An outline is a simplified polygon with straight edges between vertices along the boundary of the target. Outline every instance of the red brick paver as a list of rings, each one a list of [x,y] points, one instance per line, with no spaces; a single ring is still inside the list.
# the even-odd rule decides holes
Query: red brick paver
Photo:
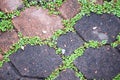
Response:
[[[0,61],[3,60],[3,56],[4,55],[0,54]]]
[[[96,4],[103,4],[104,2],[104,0],[96,0]]]
[[[13,30],[8,32],[2,33],[0,35],[0,49],[1,49],[3,53],[2,54],[10,49],[10,46],[12,46],[12,44],[16,43],[18,41],[18,37],[16,32]]]
[[[36,7],[29,7],[31,8],[27,8],[25,11],[21,12],[21,15],[20,16],[13,19],[12,21],[14,25],[18,30],[18,31],[22,32],[23,36],[33,37],[34,36],[38,36],[43,39],[44,39],[48,38],[52,36],[53,32],[59,29],[62,29],[63,27],[62,23],[61,22],[61,18],[59,16],[53,15],[49,15],[47,10],[45,10],[41,8],[37,9]]]
[[[60,11],[62,16],[66,19],[69,19],[73,17],[79,12],[81,7],[78,1],[79,0],[66,0],[58,10]]]
[[[22,0],[0,0],[0,10],[4,11],[5,12],[11,12],[22,6],[22,2],[23,4]]]

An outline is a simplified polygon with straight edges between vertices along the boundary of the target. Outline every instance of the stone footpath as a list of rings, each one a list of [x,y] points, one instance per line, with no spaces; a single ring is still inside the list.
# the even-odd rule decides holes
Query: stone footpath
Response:
[[[106,14],[98,15],[94,13],[91,13],[90,16],[84,16],[82,19],[78,20],[74,26],[74,28],[76,32],[69,32],[60,36],[57,40],[57,47],[64,49],[65,51],[63,55],[68,56],[72,54],[74,50],[81,46],[86,42],[90,40],[94,40],[99,41],[105,40],[107,41],[107,45],[101,47],[96,49],[90,48],[86,49],[84,53],[81,57],[76,58],[73,63],[79,71],[83,73],[85,78],[89,80],[95,79],[99,80],[103,79],[107,80],[111,80],[113,78],[119,73],[120,73],[120,46],[113,48],[109,45],[110,43],[115,41],[117,36],[120,31],[120,19],[115,16],[111,14]],[[79,12],[81,7],[77,0],[68,0],[63,3],[61,7],[56,10],[61,11],[61,15],[49,15],[47,10],[40,8],[33,7],[27,8],[23,11],[22,11],[18,17],[14,17],[12,20],[13,26],[14,24],[14,29],[11,31],[3,32],[5,33],[0,32],[0,48],[2,49],[2,53],[0,55],[0,60],[2,60],[4,55],[3,53],[7,52],[10,48],[11,45],[19,41],[18,32],[22,32],[23,36],[33,37],[35,36],[39,36],[42,40],[49,38],[53,35],[53,33],[59,29],[63,29],[65,27],[62,23],[62,19],[69,19],[73,17]],[[24,49],[20,49],[9,57],[10,61],[4,64],[2,68],[0,68],[0,80],[44,80],[56,69],[61,65],[62,65],[63,61],[61,55],[57,54],[56,55],[55,49],[50,47],[47,45],[36,45],[32,46],[28,44],[27,44]],[[0,2],[0,10],[8,13],[17,9],[24,7],[23,2],[22,0],[6,0],[2,1],[2,0]],[[68,69],[64,70],[60,72],[59,76],[57,76],[55,80],[80,80],[76,75],[74,70],[72,70],[68,68]],[[95,3],[103,4],[101,3],[104,3],[99,0]]]

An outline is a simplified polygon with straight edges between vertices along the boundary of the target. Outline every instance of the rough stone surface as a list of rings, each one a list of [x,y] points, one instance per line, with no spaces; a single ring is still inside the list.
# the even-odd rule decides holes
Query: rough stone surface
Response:
[[[55,50],[54,49],[49,47],[45,45],[41,46],[32,46],[28,45],[26,46],[24,52],[23,50],[19,50],[15,53],[10,56],[10,59],[11,61],[15,66],[21,74],[21,75],[31,77],[36,77],[41,78],[48,77],[51,73],[53,71],[57,68],[58,68],[59,65],[62,64],[62,59],[60,58],[61,57],[55,54]]]
[[[23,3],[22,0],[0,0],[0,10],[1,10],[5,12],[13,12],[14,10],[18,10],[17,9],[22,7],[23,6],[22,3]]]
[[[44,39],[48,38],[52,36],[53,32],[59,29],[62,29],[63,27],[62,23],[61,22],[61,18],[59,16],[53,15],[48,15],[48,11],[41,8],[38,9],[34,7],[29,7],[31,8],[28,8],[22,12],[21,11],[21,16],[14,18],[13,21],[14,26],[18,29],[18,31],[22,32],[23,36],[30,36],[28,37],[38,36],[42,38],[43,39]]]
[[[28,78],[22,78],[19,80],[46,80],[44,79],[40,79]]]
[[[98,15],[93,13],[92,12],[90,16],[85,16],[80,20],[78,21],[74,27],[75,27],[75,29],[79,35],[83,37],[86,41],[93,40],[101,41],[103,40],[107,40],[108,42],[109,43],[115,41],[116,36],[117,36],[120,31],[120,25],[119,27],[120,23],[120,19],[113,15],[107,14]]]
[[[10,46],[12,46],[12,44],[16,43],[18,41],[18,37],[17,33],[13,30],[11,31],[5,32],[0,34],[0,47],[2,51],[2,54],[10,49]]]
[[[3,56],[0,52],[0,61],[3,60]]]
[[[79,12],[81,7],[78,1],[79,0],[66,0],[58,10],[60,11],[62,16],[66,19],[69,19],[73,17]]]
[[[120,53],[120,46],[119,44],[116,48]]]
[[[83,55],[83,56],[80,57],[75,60],[74,63],[78,68],[85,76],[88,79],[94,79],[94,78],[98,80],[103,80],[101,79],[108,80],[112,80],[112,78],[116,76],[119,72],[120,74],[120,54],[116,49],[112,48],[109,46],[104,46],[102,47],[101,47],[97,49],[93,49],[91,48],[87,49]]]
[[[76,75],[75,77],[75,72],[73,70],[67,69],[63,71],[59,74],[59,76],[54,80],[80,80]]]
[[[21,77],[17,75],[15,71],[11,66],[10,63],[5,63],[1,69],[0,67],[0,80],[19,80],[20,78]]]
[[[57,42],[57,46],[63,49],[63,51],[62,51],[64,55],[68,56],[68,55],[72,54],[72,53],[75,49],[79,47],[84,43],[82,39],[75,33],[71,32],[68,33],[64,35],[62,35],[58,38]]]
[[[96,0],[96,3],[99,4],[103,4],[104,2],[104,0]]]

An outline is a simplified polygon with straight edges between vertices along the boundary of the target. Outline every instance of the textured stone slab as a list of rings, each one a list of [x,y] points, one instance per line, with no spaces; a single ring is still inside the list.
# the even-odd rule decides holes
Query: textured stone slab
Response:
[[[111,46],[105,46],[101,47],[97,49],[93,49],[91,48],[87,49],[83,55],[83,56],[80,57],[75,60],[74,63],[83,74],[84,74],[87,79],[94,79],[94,78],[98,80],[103,80],[101,79],[108,80],[112,80],[112,78],[116,76],[119,72],[120,74],[120,51],[119,53],[116,49],[109,47]]]
[[[72,54],[72,53],[75,49],[79,47],[84,43],[82,39],[75,33],[71,32],[68,33],[64,35],[62,35],[58,38],[57,42],[57,46],[63,49],[63,54],[67,56],[71,54]]]
[[[45,79],[40,79],[28,78],[22,78],[19,80],[43,80]]]
[[[59,29],[62,29],[63,27],[62,23],[61,22],[61,18],[59,16],[53,15],[49,15],[47,10],[45,10],[41,8],[38,9],[34,7],[29,7],[31,8],[28,8],[22,12],[21,11],[21,16],[14,18],[13,21],[14,26],[18,29],[18,31],[22,32],[23,36],[30,36],[28,37],[38,36],[42,38],[43,39],[45,39],[51,37],[54,32],[55,31]]]
[[[66,19],[69,19],[73,17],[79,12],[81,7],[78,1],[79,0],[66,0],[58,10],[60,11],[62,16]]]
[[[63,71],[59,74],[59,76],[54,80],[80,80],[76,75],[75,77],[75,72],[73,70],[67,69]]]
[[[103,4],[104,2],[104,0],[96,0],[96,2],[94,3],[99,4]]]
[[[119,27],[120,23],[120,19],[113,15],[107,14],[98,15],[93,13],[92,12],[90,16],[85,16],[80,20],[78,21],[74,27],[75,27],[75,29],[79,35],[83,37],[86,41],[93,40],[101,41],[103,40],[107,40],[108,42],[109,43],[115,41],[116,36],[117,36],[120,31],[120,25]]]
[[[16,74],[16,72],[15,71],[9,63],[5,63],[1,69],[0,67],[0,80],[19,80],[20,78],[20,76]]]
[[[0,61],[3,60],[3,56],[1,52],[0,53]]]
[[[118,44],[117,49],[120,53],[120,45],[119,46]]]
[[[23,6],[22,2],[23,4],[22,0],[0,0],[0,10],[1,10],[5,12],[13,12],[13,11],[18,9],[19,8],[23,7]]]
[[[11,61],[15,66],[21,74],[21,75],[31,77],[36,77],[41,78],[48,77],[51,73],[53,71],[57,68],[58,68],[59,65],[62,64],[62,59],[60,58],[61,57],[55,54],[55,50],[54,49],[49,47],[45,45],[41,46],[33,46],[27,45],[24,50],[23,52],[23,50],[19,50],[15,53],[10,56],[10,59]]]
[[[10,49],[10,46],[12,46],[12,44],[16,43],[18,41],[18,37],[17,33],[13,30],[11,31],[5,32],[0,34],[0,47],[2,51],[2,54]]]

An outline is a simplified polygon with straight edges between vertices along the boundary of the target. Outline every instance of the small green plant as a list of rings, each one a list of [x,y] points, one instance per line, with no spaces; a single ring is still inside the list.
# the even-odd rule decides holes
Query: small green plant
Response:
[[[57,11],[56,8],[61,6],[63,2],[63,0],[54,0],[56,1],[51,0],[45,1],[46,0],[35,1],[31,1],[29,2],[28,0],[24,0],[24,4],[26,8],[27,6],[29,8],[31,6],[40,6],[46,9],[48,9],[50,14],[59,14],[61,13]]]
[[[114,48],[118,46],[118,44],[116,43],[111,43],[111,46]]]
[[[13,26],[11,20],[2,20],[0,23],[0,31],[5,32],[5,31],[13,29]]]
[[[119,74],[114,78],[112,79],[114,80],[120,80],[120,74]]]
[[[119,40],[120,42],[120,33],[119,33],[116,38],[118,42]]]
[[[20,11],[17,10],[11,13],[6,13],[0,12],[0,20],[1,18],[0,25],[0,31],[4,32],[10,30],[14,29],[13,28],[13,25],[11,19],[17,16],[19,16],[20,12]]]
[[[116,46],[120,45],[120,33],[119,33],[116,38],[116,41],[110,44],[113,48],[118,47]]]
[[[99,47],[99,43],[100,42],[91,40],[90,42],[89,40],[89,47],[94,48],[98,48]]]

